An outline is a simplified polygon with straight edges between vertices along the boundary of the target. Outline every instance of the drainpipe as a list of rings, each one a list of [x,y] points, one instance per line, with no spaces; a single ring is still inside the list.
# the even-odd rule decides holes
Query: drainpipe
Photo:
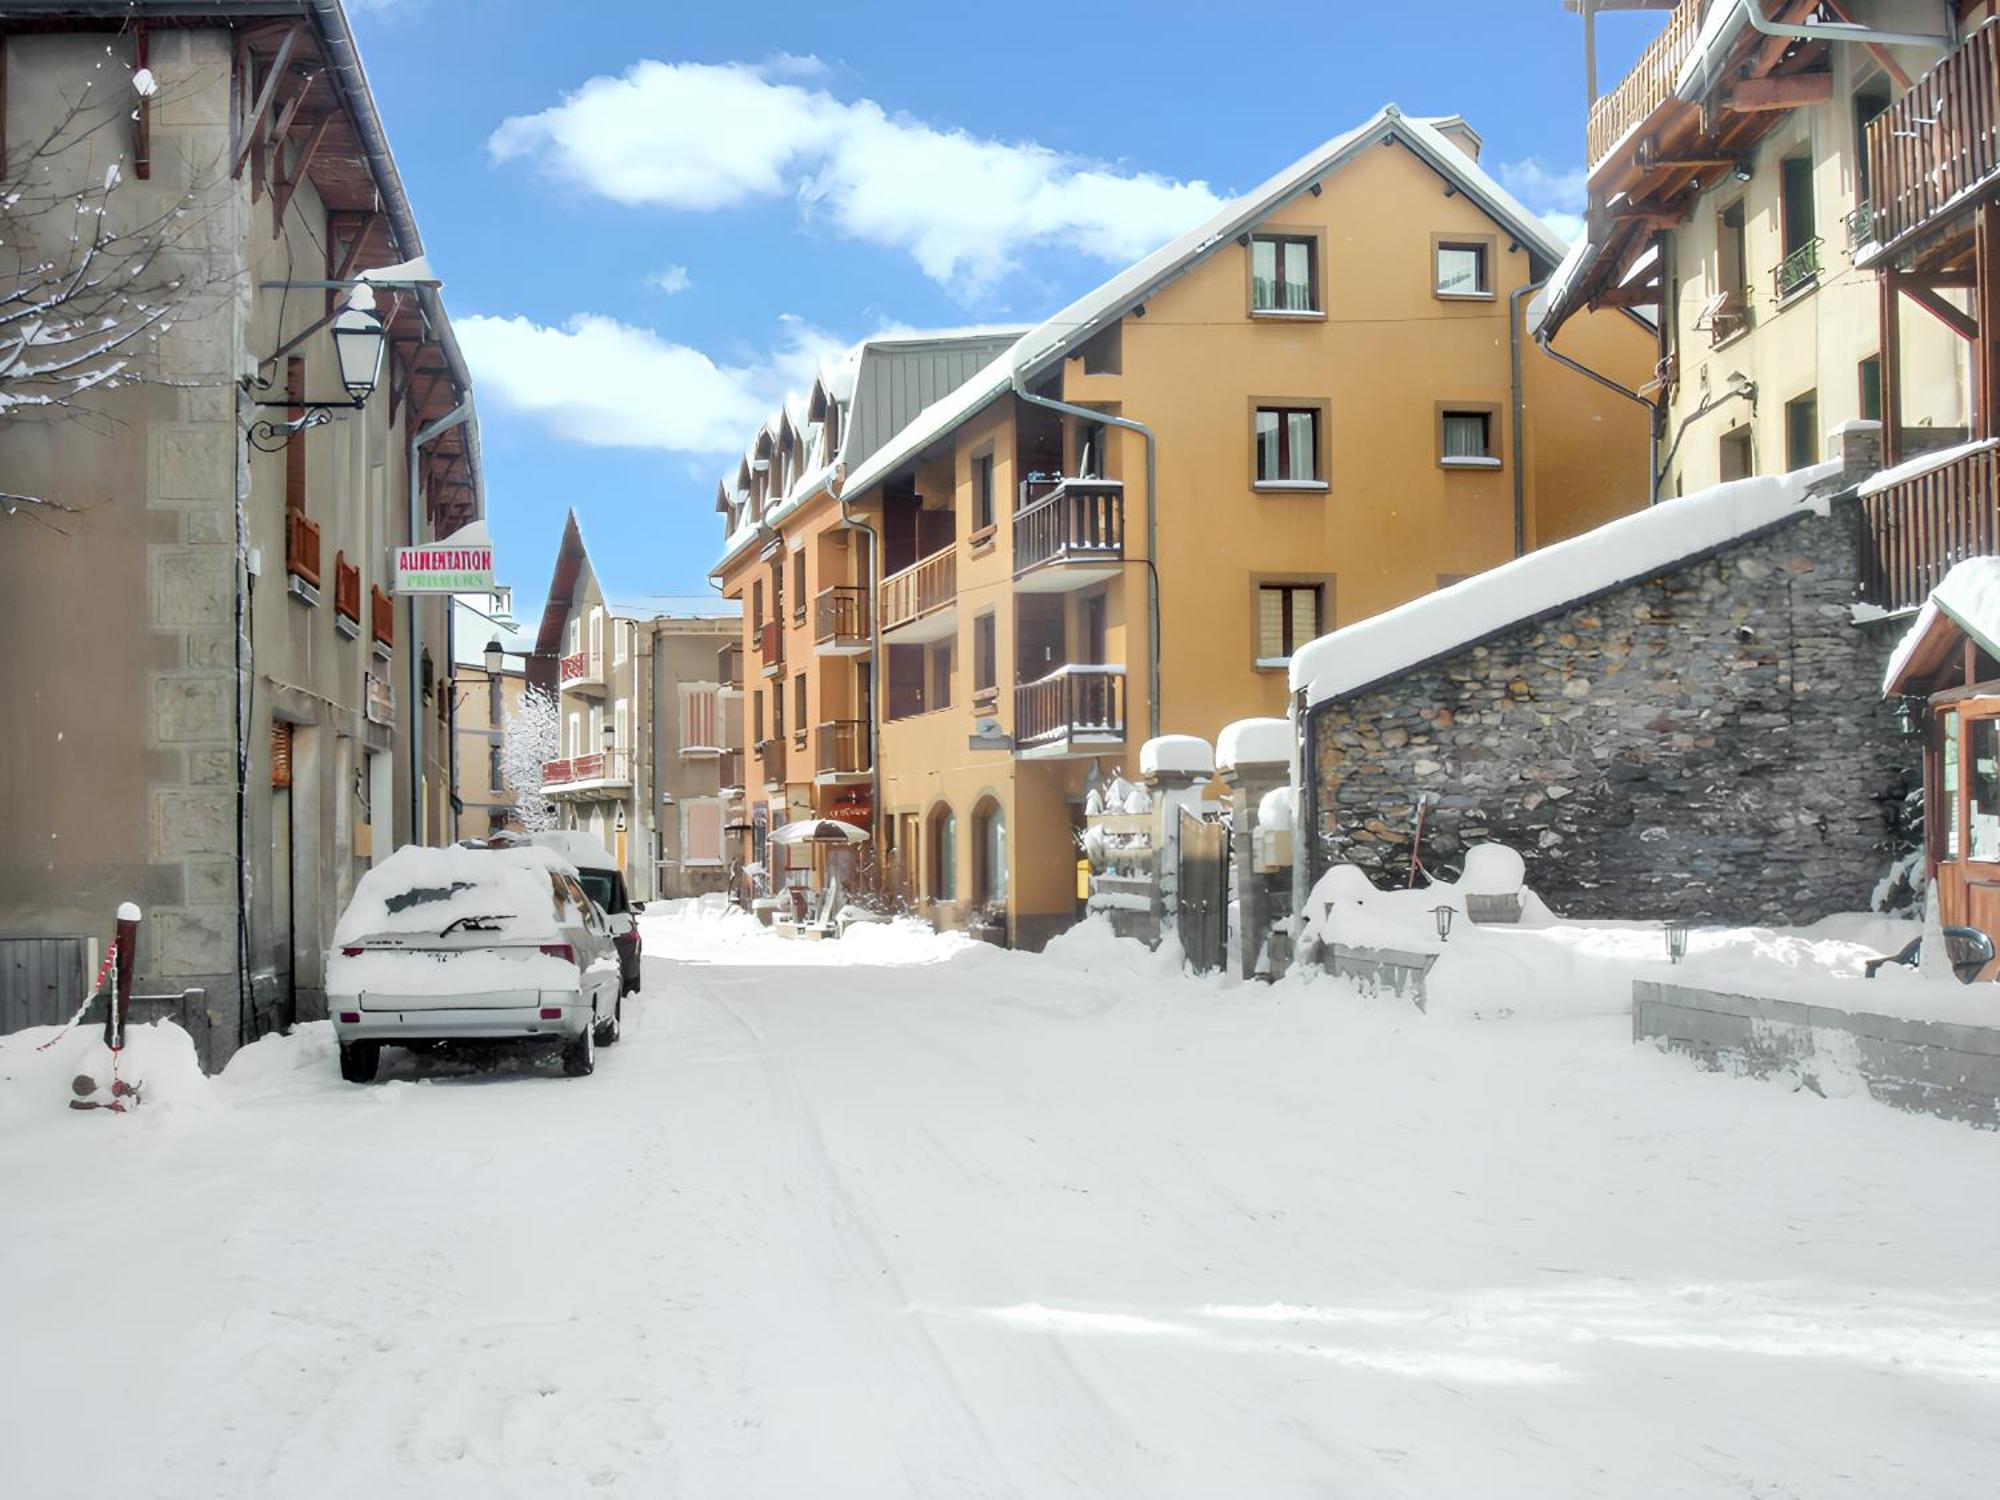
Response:
[[[1510,371],[1512,404],[1511,425],[1513,524],[1514,557],[1525,554],[1525,485],[1524,404],[1522,346],[1523,318],[1521,308],[1522,299],[1533,294],[1546,285],[1546,278],[1515,288],[1509,297]]]
[[[1545,332],[1536,335],[1536,342],[1543,352],[1567,368],[1614,392],[1646,408],[1649,413],[1649,504],[1657,502],[1659,481],[1658,448],[1661,405],[1593,370],[1555,349],[1550,334]]]
[[[420,678],[422,647],[419,595],[411,595],[409,613],[410,774],[411,842],[415,842],[422,825],[423,713]],[[443,433],[471,419],[474,411],[469,398],[428,426],[417,431],[409,441],[407,472],[409,545],[419,545],[421,503],[418,462],[420,448]]]
[[[1017,366],[1011,370],[1011,387],[1014,395],[1026,402],[1067,415],[1138,433],[1145,439],[1147,502],[1146,518],[1148,587],[1149,655],[1149,738],[1160,737],[1160,593],[1157,566],[1157,437],[1151,428],[1141,422],[1035,394],[1026,389],[1021,372]]]
[[[1912,46],[1949,51],[1956,43],[1955,26],[1948,25],[1945,34],[1881,30],[1850,22],[1825,22],[1786,25],[1765,16],[1761,0],[1731,0],[1736,9],[1752,29],[1771,38],[1850,43],[1878,46]],[[1733,39],[1734,26],[1724,23],[1703,26],[1708,39],[1698,55],[1702,94],[1706,94],[1714,80],[1712,63],[1719,43],[1724,51]]]

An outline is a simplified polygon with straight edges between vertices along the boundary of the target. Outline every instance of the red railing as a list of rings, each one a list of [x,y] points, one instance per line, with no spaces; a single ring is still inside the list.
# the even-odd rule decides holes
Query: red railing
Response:
[[[585,649],[563,656],[560,661],[560,681],[565,684],[573,682],[602,680],[602,657],[600,651]]]
[[[1889,243],[1960,201],[1967,190],[2000,170],[2000,27],[1989,21],[1915,84],[1897,102],[1868,125],[1866,136],[1874,240]]]
[[[1908,478],[1862,499],[1860,582],[1863,601],[1892,611],[1921,605],[1954,564],[1969,557],[1993,555],[2000,540],[2000,451],[1986,447]]]
[[[357,625],[361,622],[360,577],[358,566],[347,563],[343,552],[336,552],[334,600],[337,613]]]
[[[1013,517],[1015,576],[1045,564],[1075,560],[1117,560],[1123,556],[1123,484],[1117,480],[1064,478],[1046,494],[1034,499]]]
[[[869,631],[867,590],[856,586],[835,586],[823,590],[815,599],[815,644],[852,644],[865,640]]]
[[[552,788],[574,784],[604,782],[610,783],[630,781],[629,752],[621,749],[549,761],[544,764],[543,788]]]
[[[1683,63],[1691,52],[1702,21],[1703,0],[1681,0],[1663,31],[1644,51],[1635,65],[1615,89],[1599,98],[1590,108],[1586,127],[1587,163],[1593,171],[1631,130],[1668,101]]]
[[[881,630],[887,632],[952,604],[956,593],[956,551],[947,547],[883,579],[880,588],[880,610]]]
[[[837,720],[820,723],[817,727],[817,771],[822,774],[858,774],[868,770],[871,763],[869,724],[859,720]]]
[[[1068,665],[1035,682],[1017,687],[1014,738],[1018,750],[1084,737],[1100,742],[1123,739],[1126,725],[1126,693],[1124,667],[1110,665]]]
[[[385,646],[394,647],[395,621],[393,599],[382,592],[379,586],[371,585],[371,610],[373,639]]]
[[[286,514],[286,564],[288,573],[298,577],[315,588],[320,585],[320,526],[298,511],[288,510]]]

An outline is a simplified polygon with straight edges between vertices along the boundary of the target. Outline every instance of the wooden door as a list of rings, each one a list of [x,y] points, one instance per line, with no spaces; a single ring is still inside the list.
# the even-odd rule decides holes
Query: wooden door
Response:
[[[1927,757],[1926,805],[1930,860],[1938,883],[1940,908],[1944,924],[1971,926],[2000,940],[2000,696],[1974,696],[1938,707]]]

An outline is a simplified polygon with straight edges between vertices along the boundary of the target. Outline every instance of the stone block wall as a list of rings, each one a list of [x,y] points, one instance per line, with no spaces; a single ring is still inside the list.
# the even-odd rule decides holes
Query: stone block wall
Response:
[[[1877,879],[1914,842],[1906,827],[1905,796],[1921,779],[1919,742],[1902,737],[1879,687],[1895,631],[1856,627],[1849,612],[1856,595],[1858,502],[1841,496],[1824,518],[1810,512],[1677,570],[1628,585],[1509,631],[1353,697],[1310,710],[1307,842],[1312,876],[1338,860],[1356,863],[1384,886],[1405,882],[1418,797],[1428,798],[1421,854],[1427,868],[1454,874],[1469,844],[1497,840],[1523,853],[1530,883],[1557,911],[1580,917],[1681,917],[1699,921],[1795,923],[1866,906]]]

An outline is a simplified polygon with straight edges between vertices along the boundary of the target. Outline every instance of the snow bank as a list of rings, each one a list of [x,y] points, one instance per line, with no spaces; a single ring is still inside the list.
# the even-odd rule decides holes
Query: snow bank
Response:
[[[9,1139],[41,1122],[83,1114],[109,1116],[109,1111],[73,1112],[69,1107],[78,1077],[90,1077],[97,1085],[90,1098],[109,1099],[113,1058],[102,1040],[102,1020],[75,1027],[64,1034],[55,1026],[34,1027],[0,1037],[0,1139]],[[149,1118],[159,1112],[199,1114],[217,1107],[209,1080],[202,1073],[192,1038],[175,1022],[163,1020],[129,1027],[117,1065],[118,1080],[142,1086],[140,1112]],[[45,1051],[39,1049],[60,1034],[61,1039]]]
[[[1511,895],[1522,890],[1525,884],[1525,864],[1519,852],[1501,844],[1487,843],[1473,846],[1467,851],[1460,885],[1465,891],[1476,894],[1500,896]]]
[[[575,874],[574,867],[557,852],[532,846],[499,850],[476,850],[457,847],[433,848],[411,845],[397,850],[362,877],[334,932],[335,946],[382,934],[437,933],[458,918],[511,916],[526,930],[553,930],[558,913],[547,876],[551,870]]]
[[[1312,704],[1348,695],[1508,628],[1635,579],[1643,578],[1806,511],[1809,490],[1840,472],[1840,464],[1828,463],[1782,475],[1752,477],[1667,501],[1540,550],[1310,642],[1293,654],[1289,679],[1292,691],[1306,690]]]
[[[1895,649],[1884,672],[1883,693],[1892,692],[1925,637],[1931,632],[1940,617],[1952,620],[1992,655],[2000,656],[2000,557],[1973,557],[1957,563],[1930,594]]]
[[[1139,762],[1141,775],[1151,777],[1163,772],[1200,775],[1212,773],[1215,768],[1215,756],[1207,741],[1192,735],[1166,735],[1146,741],[1141,748]]]
[[[1226,773],[1241,765],[1256,764],[1289,764],[1293,753],[1294,737],[1289,719],[1259,717],[1235,721],[1225,727],[1217,740],[1216,765]]]

